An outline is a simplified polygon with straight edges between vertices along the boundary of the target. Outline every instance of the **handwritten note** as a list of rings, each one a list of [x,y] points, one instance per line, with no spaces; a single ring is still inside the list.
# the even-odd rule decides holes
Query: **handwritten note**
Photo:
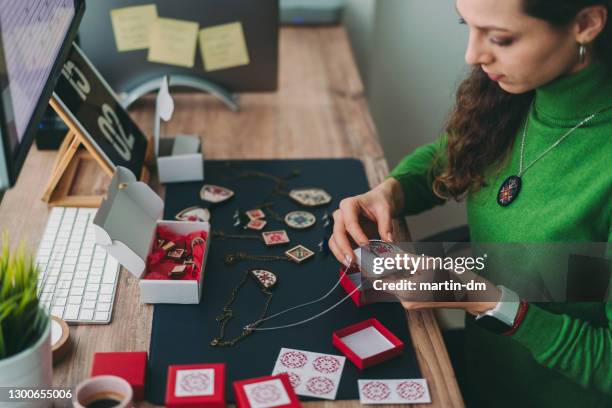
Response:
[[[130,51],[149,48],[150,32],[151,28],[157,17],[157,9],[155,4],[136,6],[111,10],[110,15],[117,48],[119,52]]]
[[[206,71],[211,71],[230,68],[249,64],[250,61],[241,22],[234,22],[205,28],[200,31],[200,44],[204,66]]]
[[[194,67],[197,42],[199,23],[181,20],[162,18],[158,18],[153,25],[151,32],[148,61],[153,62],[180,66],[190,68]]]

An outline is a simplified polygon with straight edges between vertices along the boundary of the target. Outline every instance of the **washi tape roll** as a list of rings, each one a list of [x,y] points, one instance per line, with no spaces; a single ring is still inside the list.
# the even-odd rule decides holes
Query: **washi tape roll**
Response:
[[[69,327],[66,322],[60,319],[55,316],[51,316],[51,334],[52,352],[53,364],[57,363],[66,356],[70,349],[70,344]]]

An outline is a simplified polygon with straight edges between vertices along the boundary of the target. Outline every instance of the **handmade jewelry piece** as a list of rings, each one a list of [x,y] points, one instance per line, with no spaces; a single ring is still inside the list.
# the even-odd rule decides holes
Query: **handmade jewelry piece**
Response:
[[[333,226],[331,222],[331,218],[327,212],[325,212],[321,219],[323,222],[323,236],[320,242],[318,243],[319,251],[326,255],[331,252],[329,246],[329,240],[333,232]]]
[[[176,246],[174,242],[170,241],[166,242],[164,240],[160,239],[159,241],[158,239],[158,244],[163,250],[167,252],[174,248]]]
[[[175,219],[185,221],[195,221],[206,222],[210,221],[211,216],[210,211],[206,208],[202,208],[193,206],[195,207],[190,207],[182,210],[175,215]]]
[[[183,264],[184,265],[177,265],[168,273],[169,278],[173,279],[177,279],[183,276],[185,273],[187,269],[187,265]]]
[[[266,226],[267,222],[267,221],[259,219],[255,219],[255,220],[248,221],[250,222],[246,225],[246,228],[253,230],[261,230]]]
[[[285,230],[277,230],[275,231],[268,231],[261,234],[265,244],[268,246],[273,246],[282,245],[286,244],[290,242],[290,240]]]
[[[294,211],[287,214],[284,218],[284,222],[290,227],[296,229],[306,229],[314,225],[316,221],[316,217],[312,213],[305,211]]]
[[[530,168],[548,153],[555,148],[564,140],[575,131],[590,121],[600,113],[608,108],[602,109],[590,115],[564,134],[555,142],[545,150],[530,163],[524,167],[524,152],[525,142],[529,121],[528,119],[534,107],[533,103],[526,119],[523,130],[520,154],[519,171],[517,175],[512,175],[506,178],[500,187],[497,196],[497,202],[501,207],[506,207],[516,200],[521,190],[522,184],[522,175]]]
[[[207,201],[213,203],[220,203],[225,201],[233,197],[234,193],[233,191],[224,187],[213,185],[205,184],[202,188],[200,192],[200,197],[203,201]]]
[[[297,263],[301,263],[314,256],[314,252],[305,247],[301,245],[297,245],[284,253],[292,260]]]
[[[289,192],[289,197],[298,203],[304,206],[311,207],[316,207],[328,204],[331,202],[332,197],[325,190],[318,188],[302,188],[300,189],[294,189]]]
[[[314,252],[302,245],[298,245],[284,252],[284,255],[251,255],[244,252],[240,252],[226,255],[224,261],[226,265],[232,265],[240,261],[245,260],[268,261],[275,261],[279,260],[284,261],[288,261],[299,264],[304,262],[314,256]]]
[[[258,208],[259,209],[254,209],[246,212],[247,217],[252,221],[252,220],[256,220],[265,218],[265,214],[262,210]]]
[[[273,295],[272,290],[278,282],[277,276],[272,272],[268,270],[258,269],[248,269],[244,274],[242,279],[239,283],[233,290],[229,300],[225,305],[221,314],[216,317],[216,321],[220,323],[219,332],[217,336],[211,340],[210,345],[214,347],[233,347],[238,341],[242,340],[253,333],[253,329],[259,324],[257,322],[262,320],[267,314]],[[239,291],[246,282],[248,276],[252,277],[259,286],[266,299],[260,318],[256,322],[245,326],[240,334],[232,339],[224,339],[226,327],[228,323],[234,316],[231,306],[237,297]]]
[[[259,240],[264,242],[268,246],[274,246],[286,244],[290,242],[287,232],[285,230],[269,231],[263,232],[259,235],[228,234],[224,232],[219,230],[220,231],[213,231],[213,237],[216,237],[220,239],[244,239]]]
[[[179,248],[173,248],[166,253],[166,257],[174,261],[182,261],[185,254],[185,249]]]

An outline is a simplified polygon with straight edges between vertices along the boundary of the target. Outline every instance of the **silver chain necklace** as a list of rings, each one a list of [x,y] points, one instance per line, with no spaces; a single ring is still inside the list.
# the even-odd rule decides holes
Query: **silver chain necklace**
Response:
[[[521,178],[524,173],[547,154],[565,140],[572,133],[586,124],[607,108],[601,109],[585,118],[562,136],[526,166],[524,166],[524,151],[526,136],[528,129],[529,116],[534,108],[534,103],[532,103],[523,128],[520,156],[519,171],[517,175],[512,175],[505,179],[501,185],[497,195],[497,202],[500,206],[505,207],[509,206],[518,196],[521,190],[522,182]]]

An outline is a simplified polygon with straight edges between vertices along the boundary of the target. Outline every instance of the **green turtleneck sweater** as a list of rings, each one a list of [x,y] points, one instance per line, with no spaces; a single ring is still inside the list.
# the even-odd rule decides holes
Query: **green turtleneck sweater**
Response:
[[[511,336],[496,335],[477,327],[469,317],[466,322],[466,352],[468,383],[473,385],[466,391],[466,401],[478,406],[591,407],[612,407],[612,303],[544,303],[531,305],[519,329]],[[517,137],[510,158],[502,170],[488,177],[485,187],[467,197],[468,220],[472,242],[610,242],[612,235],[612,109],[606,109],[586,125],[573,133],[540,160],[522,176],[523,183],[520,195],[510,206],[503,208],[496,203],[496,196],[500,185],[507,176],[518,174],[522,132]],[[578,73],[560,78],[536,90],[534,108],[527,119],[529,128],[525,145],[525,163],[529,163],[565,133],[586,117],[603,108],[612,107],[612,75],[602,64],[593,64]],[[443,202],[433,194],[429,170],[436,155],[444,152],[443,136],[436,142],[419,148],[400,162],[390,175],[402,184],[406,199],[405,214],[413,215]]]

